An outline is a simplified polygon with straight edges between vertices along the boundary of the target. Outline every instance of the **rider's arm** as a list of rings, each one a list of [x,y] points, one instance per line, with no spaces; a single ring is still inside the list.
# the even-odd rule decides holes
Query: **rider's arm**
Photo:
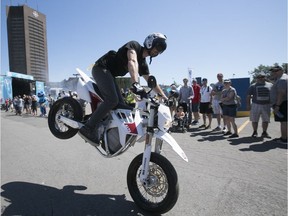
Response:
[[[157,84],[157,85],[153,90],[157,93],[161,94],[163,99],[165,100],[169,100],[168,99],[163,91],[162,91],[161,87]],[[143,78],[148,82],[149,75],[143,75]]]
[[[138,71],[138,67],[137,54],[135,50],[130,49],[129,48],[127,52],[128,62],[128,69],[131,77],[132,83],[138,82],[138,75],[139,77]]]

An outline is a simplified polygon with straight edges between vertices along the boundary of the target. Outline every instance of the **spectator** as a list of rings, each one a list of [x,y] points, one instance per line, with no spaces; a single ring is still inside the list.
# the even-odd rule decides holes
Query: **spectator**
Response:
[[[283,68],[279,66],[275,66],[270,69],[271,75],[276,81],[275,82],[271,90],[272,108],[273,106],[274,112],[274,117],[276,122],[280,122],[281,137],[274,140],[276,141],[285,144],[287,144],[287,81],[288,77],[287,74],[284,74]]]
[[[31,114],[31,108],[30,110],[31,102],[30,97],[29,96],[24,94],[23,96],[24,104],[24,110],[26,110],[26,114]]]
[[[57,100],[61,99],[62,97],[61,93],[59,91],[57,98]]]
[[[212,114],[213,112],[211,104],[212,100],[212,98],[211,94],[212,88],[211,87],[207,85],[208,80],[205,78],[203,78],[202,81],[202,86],[200,90],[201,97],[200,102],[200,112],[202,115],[203,121],[203,125],[199,126],[199,128],[209,129],[211,128],[212,118]],[[209,121],[208,125],[206,125],[206,116],[208,117],[208,121]]]
[[[218,73],[217,76],[218,81],[213,87],[213,89],[211,93],[212,95],[212,106],[213,112],[217,119],[217,127],[212,130],[214,131],[221,131],[222,127],[221,128],[221,123],[222,109],[220,105],[221,94],[223,89],[224,89],[223,76],[223,74],[222,73]],[[223,131],[227,130],[226,129],[225,127],[225,123],[224,121]]]
[[[18,113],[18,98],[19,97],[15,96],[12,101],[12,102],[15,112],[16,116]]]
[[[188,113],[188,126],[191,122],[191,113],[190,104],[191,100],[194,96],[194,93],[192,87],[187,85],[189,79],[185,78],[183,80],[184,85],[180,88],[179,95],[179,100],[178,98],[179,104],[179,106],[182,106],[185,113],[189,112]]]
[[[23,106],[23,100],[20,95],[15,97],[15,101],[14,104],[15,102],[15,106],[16,116],[18,113],[21,117],[22,114]]]
[[[32,114],[33,116],[37,116],[37,100],[36,95],[33,95],[32,97],[31,108]]]
[[[63,89],[61,92],[61,96],[62,98],[68,96]]]
[[[131,90],[133,90],[133,88],[130,88],[128,91],[127,95],[126,93],[125,101],[127,104],[128,105],[134,108],[135,108],[137,97]]]
[[[40,91],[37,95],[39,99],[38,101],[40,108],[40,113],[41,111],[40,117],[45,117],[47,112],[46,111],[46,106],[47,100],[45,96],[45,93],[42,91]]]
[[[10,106],[9,100],[8,97],[5,101],[5,112],[7,112],[8,111]]]
[[[182,106],[179,106],[175,115],[175,120],[179,121],[178,122],[178,127],[182,127],[183,125],[183,120],[185,116],[185,114],[184,110]]]
[[[272,83],[266,82],[265,79],[266,76],[264,72],[262,72],[256,75],[256,83],[252,84],[248,89],[247,98],[246,97],[247,110],[250,111],[250,121],[252,122],[253,132],[252,137],[257,137],[258,135],[257,131],[258,127],[258,123],[261,115],[262,121],[262,127],[263,131],[261,137],[271,138],[267,132],[268,125],[270,122],[270,110],[271,106],[270,101],[270,92],[272,85]],[[252,105],[251,102],[251,97],[252,99]]]
[[[14,112],[14,108],[13,101],[10,97],[9,100],[9,107],[11,112]]]
[[[192,111],[194,119],[192,123],[192,125],[196,125],[199,124],[199,117],[200,119],[199,112],[200,100],[201,96],[200,91],[201,88],[199,84],[198,85],[196,79],[193,79],[192,82],[192,86],[194,94],[194,96],[192,100]]]
[[[231,86],[231,82],[228,78],[227,80],[224,80],[224,90],[223,90],[221,95],[221,99],[220,99],[222,103],[223,113],[224,122],[226,122],[228,130],[225,134],[224,132],[224,136],[229,135],[230,135],[229,138],[232,138],[239,137],[238,133],[238,129],[236,123],[235,124],[235,119],[237,111],[237,97],[236,99],[237,94],[236,89]],[[232,125],[234,132],[232,135],[231,131],[231,125]]]
[[[169,107],[170,111],[172,117],[175,112],[176,114],[176,110],[178,105],[178,100],[179,94],[178,92],[175,84],[171,84],[171,86],[170,84],[171,90],[169,91],[168,98]]]
[[[55,102],[53,96],[52,98],[51,94],[48,94],[48,98],[47,99],[49,106],[49,108],[51,108],[54,102]],[[70,90],[69,92],[72,98],[72,94]]]

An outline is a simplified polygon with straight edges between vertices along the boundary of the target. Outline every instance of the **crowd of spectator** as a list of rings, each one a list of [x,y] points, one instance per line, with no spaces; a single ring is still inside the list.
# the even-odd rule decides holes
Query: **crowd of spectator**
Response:
[[[16,114],[14,115],[19,115],[20,117],[23,113],[24,114],[35,116],[38,116],[38,113],[40,117],[47,117],[47,113],[46,109],[47,107],[51,107],[55,100],[49,95],[48,94],[47,98],[43,92],[40,92],[36,95],[20,95],[16,96],[12,99],[10,98],[5,100],[5,106],[4,108],[6,112],[11,112]]]
[[[217,126],[211,131],[222,131],[223,135],[231,138],[235,138],[239,137],[238,129],[235,120],[239,106],[241,106],[241,100],[230,79],[224,79],[223,74],[218,72],[217,76],[218,82],[214,84],[208,84],[208,79],[204,77],[199,85],[195,79],[192,80],[192,86],[188,86],[186,77],[182,80],[184,84],[179,90],[173,83],[170,87],[169,98],[169,104],[171,113],[175,118],[178,122],[180,118],[176,116],[180,106],[187,115],[187,128],[199,124],[199,129],[207,130],[211,129],[212,115],[217,119]],[[259,72],[256,76],[256,82],[251,84],[247,90],[246,105],[246,110],[250,112],[250,120],[252,123],[253,132],[251,137],[258,137],[258,123],[262,118],[262,130],[261,137],[271,139],[271,137],[268,132],[268,126],[270,122],[271,113],[274,113],[275,122],[280,122],[281,137],[273,140],[277,142],[287,143],[287,75],[280,66],[275,66],[270,69],[270,76],[272,80],[267,80],[267,73]],[[202,122],[200,125],[200,114],[202,117]]]

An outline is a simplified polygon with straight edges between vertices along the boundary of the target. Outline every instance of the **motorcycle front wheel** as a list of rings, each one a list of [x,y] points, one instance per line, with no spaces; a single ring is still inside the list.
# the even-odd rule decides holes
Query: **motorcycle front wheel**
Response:
[[[78,129],[75,129],[65,124],[59,120],[59,116],[63,116],[71,119],[77,121],[81,121],[83,116],[83,113],[82,108],[78,101],[73,98],[69,97],[64,97],[64,98],[57,100],[52,106],[49,112],[48,117],[48,125],[51,132],[54,136],[60,139],[68,139],[74,136],[78,131]]]
[[[153,213],[162,214],[168,212],[176,204],[179,194],[179,190],[178,179],[176,171],[172,164],[164,157],[162,155],[152,152],[149,165],[148,183],[145,185],[140,182],[140,177],[142,161],[143,154],[136,156],[131,163],[128,169],[127,176],[127,183],[130,194],[137,206],[142,209],[149,212]]]

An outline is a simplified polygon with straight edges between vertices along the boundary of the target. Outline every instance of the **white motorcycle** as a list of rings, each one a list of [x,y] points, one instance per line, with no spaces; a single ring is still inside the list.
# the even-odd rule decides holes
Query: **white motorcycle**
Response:
[[[161,153],[163,143],[168,143],[177,154],[188,163],[188,158],[172,136],[168,132],[172,122],[169,108],[163,104],[155,97],[148,96],[148,98],[143,98],[146,102],[147,109],[145,111],[137,109],[130,109],[117,107],[110,112],[96,127],[95,132],[99,137],[100,143],[91,143],[98,151],[103,156],[107,158],[118,156],[126,151],[137,142],[144,142],[145,147],[144,152],[135,157],[132,161],[128,169],[127,176],[127,183],[130,194],[137,205],[142,209],[149,212],[160,214],[167,212],[176,204],[179,193],[178,177],[174,167]],[[52,134],[58,138],[63,139],[68,139],[74,136],[83,125],[89,117],[85,112],[80,104],[79,99],[90,103],[92,113],[103,100],[95,82],[79,69],[77,68],[78,73],[80,74],[77,86],[78,99],[70,97],[65,97],[56,101],[51,108],[49,113],[48,120],[49,128]],[[149,76],[148,85],[151,89],[148,93],[157,85],[155,77]],[[154,141],[154,152],[152,149],[153,139]]]

